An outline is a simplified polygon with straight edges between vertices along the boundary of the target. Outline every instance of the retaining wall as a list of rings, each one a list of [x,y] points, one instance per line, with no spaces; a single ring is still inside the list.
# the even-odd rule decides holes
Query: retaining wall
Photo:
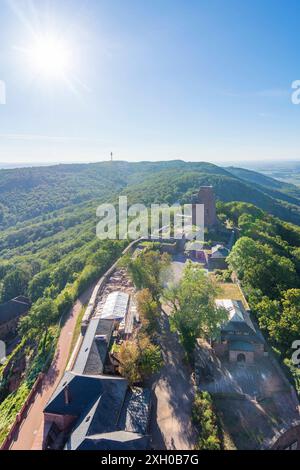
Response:
[[[0,449],[1,450],[9,450],[13,442],[15,433],[20,426],[21,426],[23,421],[26,417],[29,409],[32,403],[35,396],[36,392],[42,381],[44,377],[44,373],[40,373],[29,394],[26,400],[21,409],[17,415],[8,435],[7,436]]]

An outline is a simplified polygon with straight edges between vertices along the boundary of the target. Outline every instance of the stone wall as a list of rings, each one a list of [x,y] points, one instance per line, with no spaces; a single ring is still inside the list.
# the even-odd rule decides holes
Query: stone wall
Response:
[[[260,358],[264,356],[265,355],[264,344],[258,343],[260,344],[256,343],[254,347],[255,347],[254,356],[255,356],[255,360]]]
[[[283,428],[280,432],[276,433],[274,437],[270,441],[265,441],[262,447],[263,450],[267,449],[274,450],[300,450],[300,421],[295,421],[291,426]]]
[[[228,353],[228,344],[226,343],[217,343],[217,342],[213,344],[213,348],[216,354],[219,358],[224,358]]]
[[[272,448],[272,450],[279,450],[284,449],[282,450],[292,447],[294,451],[295,450],[300,450],[300,425],[298,425],[287,430],[276,442]]]

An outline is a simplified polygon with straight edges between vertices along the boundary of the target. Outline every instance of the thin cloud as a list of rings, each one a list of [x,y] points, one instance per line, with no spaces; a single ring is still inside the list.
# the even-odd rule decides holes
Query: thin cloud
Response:
[[[267,112],[262,112],[258,114],[260,116],[258,117],[265,118],[273,118],[277,117],[276,114]]]
[[[290,95],[290,90],[277,88],[278,89],[269,89],[258,91],[255,93],[254,94],[255,96],[268,97],[273,98],[277,98],[284,97]]]
[[[0,134],[0,139],[4,140],[27,141],[35,141],[58,142],[87,142],[95,141],[103,143],[108,143],[98,139],[92,139],[76,137],[53,136],[46,135],[32,134]]]
[[[226,91],[221,93],[225,96],[232,97],[236,97],[240,98],[245,97],[253,97],[274,98],[280,98],[284,97],[289,96],[291,92],[290,91],[289,89],[277,88],[272,88],[268,89],[260,90],[248,91],[238,92]]]

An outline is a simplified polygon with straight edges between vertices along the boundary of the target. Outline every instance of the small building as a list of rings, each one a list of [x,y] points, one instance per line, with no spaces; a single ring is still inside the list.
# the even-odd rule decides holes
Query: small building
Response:
[[[257,358],[264,356],[264,341],[262,337],[255,328],[251,320],[249,312],[246,311],[241,301],[226,299],[216,300],[216,306],[225,308],[228,312],[228,321],[221,326],[220,337],[213,342],[213,348],[218,356],[229,360],[229,362],[235,362],[253,364]]]
[[[20,317],[21,317],[27,314],[29,310],[31,305],[29,299],[23,296],[19,296],[11,300],[0,305],[0,338],[1,340],[5,339],[8,335],[15,333]]]
[[[213,246],[211,250],[211,255],[210,253],[207,257],[208,268],[211,270],[219,269],[223,270],[228,268],[228,263],[227,265],[226,259],[229,255],[229,251],[225,246],[221,244],[216,244],[218,245]]]
[[[107,376],[84,376],[75,374],[71,372],[66,372],[57,389],[44,410],[45,426],[48,430],[48,438],[44,443],[44,448],[53,448],[56,440],[66,450],[144,450],[149,448],[149,438],[148,431],[151,403],[151,395],[149,389],[133,388],[129,387],[127,380],[123,378]]]

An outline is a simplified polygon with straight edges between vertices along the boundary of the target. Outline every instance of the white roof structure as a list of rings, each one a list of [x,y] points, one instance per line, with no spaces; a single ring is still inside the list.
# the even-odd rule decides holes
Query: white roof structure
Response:
[[[122,321],[125,317],[128,309],[129,297],[127,293],[116,291],[109,294],[105,303],[103,307],[100,315],[102,319],[118,320]]]
[[[217,299],[215,302],[218,307],[223,307],[224,309],[225,307],[228,312],[228,319],[231,321],[240,321],[244,322],[245,321],[244,316],[237,302],[232,301],[234,300],[228,299]]]
[[[247,324],[251,329],[255,331],[255,329],[249,316],[249,315],[244,309],[241,303],[241,302],[235,300],[229,299],[216,299],[215,304],[219,307],[223,307],[224,309],[225,307],[228,312],[228,321],[233,322],[242,322]]]

